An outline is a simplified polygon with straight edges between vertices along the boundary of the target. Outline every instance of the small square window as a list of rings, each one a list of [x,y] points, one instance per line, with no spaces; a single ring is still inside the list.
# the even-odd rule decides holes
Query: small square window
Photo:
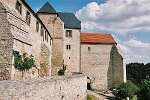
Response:
[[[27,11],[26,16],[26,21],[28,25],[30,25],[31,17],[30,12]]]
[[[88,47],[88,51],[91,51],[91,47]]]
[[[69,50],[71,49],[71,45],[66,45],[66,49]]]
[[[17,0],[16,6],[16,10],[21,14],[22,12],[22,7],[21,2],[20,4]]]
[[[72,37],[72,30],[66,30],[66,37]]]

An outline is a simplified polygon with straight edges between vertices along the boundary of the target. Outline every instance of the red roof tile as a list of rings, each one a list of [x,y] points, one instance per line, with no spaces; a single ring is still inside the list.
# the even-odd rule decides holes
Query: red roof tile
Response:
[[[114,39],[111,34],[106,34],[92,33],[81,33],[81,43],[98,43],[111,44],[116,44],[115,40]]]

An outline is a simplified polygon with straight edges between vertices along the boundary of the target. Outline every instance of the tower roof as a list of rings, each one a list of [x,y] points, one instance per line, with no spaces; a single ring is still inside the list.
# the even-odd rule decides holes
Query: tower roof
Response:
[[[57,13],[53,7],[51,6],[49,2],[46,2],[39,10],[37,13]]]
[[[81,23],[73,13],[63,12],[58,12],[58,15],[65,24],[65,28],[79,29],[81,29]]]

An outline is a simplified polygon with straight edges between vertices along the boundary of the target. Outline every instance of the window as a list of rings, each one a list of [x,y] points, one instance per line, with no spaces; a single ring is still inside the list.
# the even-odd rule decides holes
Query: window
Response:
[[[16,10],[21,14],[22,12],[22,7],[21,2],[20,4],[17,0],[16,6]]]
[[[71,49],[71,45],[66,45],[66,49],[69,50]]]
[[[72,30],[66,30],[66,37],[72,37]]]
[[[43,27],[41,25],[41,30],[40,35],[43,36]]]
[[[38,33],[39,29],[39,22],[37,20],[36,25],[36,30]]]
[[[48,34],[46,30],[45,33],[45,40],[48,41]]]
[[[30,25],[31,17],[30,12],[27,11],[26,16],[26,21],[28,25]]]
[[[91,47],[88,47],[88,51],[91,51]]]

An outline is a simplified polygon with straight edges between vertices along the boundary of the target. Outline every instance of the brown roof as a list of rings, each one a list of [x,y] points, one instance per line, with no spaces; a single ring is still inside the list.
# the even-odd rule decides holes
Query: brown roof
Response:
[[[81,33],[81,43],[98,43],[111,44],[116,44],[115,40],[114,39],[111,34],[106,34],[92,33]]]

